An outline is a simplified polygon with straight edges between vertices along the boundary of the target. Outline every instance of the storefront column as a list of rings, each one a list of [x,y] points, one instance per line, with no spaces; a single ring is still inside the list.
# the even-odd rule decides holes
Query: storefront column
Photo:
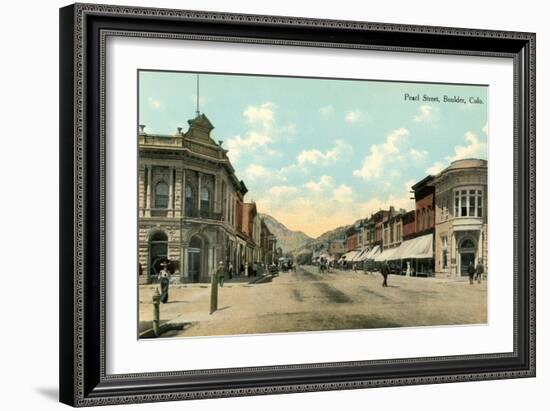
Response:
[[[478,239],[478,243],[476,261],[476,266],[482,259],[483,261],[483,230],[482,227],[479,231]],[[483,263],[484,264],[485,264],[484,260]]]
[[[150,218],[151,214],[151,204],[152,188],[151,190],[152,182],[152,168],[151,166],[147,166],[147,176],[146,195],[145,216]]]
[[[173,171],[174,169],[171,165],[169,168],[169,212],[174,218],[174,180],[173,176],[174,172]]]

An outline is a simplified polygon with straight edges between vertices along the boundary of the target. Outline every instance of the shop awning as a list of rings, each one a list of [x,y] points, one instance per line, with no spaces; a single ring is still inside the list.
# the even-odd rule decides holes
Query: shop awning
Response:
[[[350,251],[343,255],[342,258],[343,259],[346,261],[354,261],[354,258],[360,254],[361,252],[362,251],[358,251],[354,250],[355,251]]]
[[[354,255],[352,260],[350,261],[357,262],[363,261],[362,258],[367,252],[368,252],[366,248],[359,251]]]
[[[361,257],[361,261],[371,260],[375,258],[380,252],[380,246],[376,245],[365,254],[364,253]]]
[[[433,258],[433,234],[427,234],[410,240],[405,241],[397,248],[395,253],[392,257],[392,259],[426,259]]]
[[[396,248],[392,248],[384,250],[373,259],[377,262],[382,262],[388,260],[395,260],[394,255],[395,254],[399,247],[394,247]]]

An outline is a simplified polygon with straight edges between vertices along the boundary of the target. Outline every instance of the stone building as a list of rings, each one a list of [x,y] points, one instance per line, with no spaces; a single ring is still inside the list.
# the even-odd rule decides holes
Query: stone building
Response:
[[[435,188],[436,205],[435,210],[435,265],[436,275],[445,276],[465,276],[467,267],[470,262],[477,264],[478,260],[483,263],[487,273],[487,161],[479,159],[465,159],[452,162],[450,166],[434,177],[432,183]]]
[[[174,135],[150,135],[145,132],[145,126],[140,126],[139,139],[139,177],[138,181],[139,203],[139,251],[140,283],[147,283],[157,276],[163,262],[170,260],[170,270],[183,282],[208,281],[219,260],[227,265],[230,261],[237,268],[240,264],[243,253],[239,248],[243,242],[238,236],[242,211],[242,206],[247,189],[243,182],[238,179],[221,143],[214,140],[211,135],[213,126],[203,113],[188,121],[189,127],[185,134],[180,127]]]

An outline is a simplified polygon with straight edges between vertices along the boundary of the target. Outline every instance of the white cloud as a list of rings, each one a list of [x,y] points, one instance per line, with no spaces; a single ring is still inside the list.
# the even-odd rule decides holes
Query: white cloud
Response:
[[[418,161],[422,161],[428,156],[428,152],[425,150],[419,150],[412,148],[409,151],[409,152],[411,159],[418,162]]]
[[[449,162],[461,159],[472,158],[481,158],[485,159],[487,155],[487,143],[480,140],[478,136],[474,133],[470,131],[465,133],[465,139],[467,144],[463,146],[455,146],[454,151],[455,151],[454,155],[446,157]]]
[[[317,164],[324,165],[330,164],[335,162],[350,155],[352,151],[352,147],[348,144],[341,140],[336,140],[335,146],[324,153],[317,149],[303,150],[297,157],[298,165],[303,166],[308,164],[317,165]]]
[[[305,187],[314,192],[319,192],[324,191],[332,187],[334,182],[332,176],[322,175],[319,180],[318,182],[313,181],[309,181],[309,182],[304,184],[304,188]]]
[[[260,165],[256,164],[251,164],[246,168],[245,172],[248,178],[253,179],[261,178],[265,178],[269,176],[269,171],[264,167]]]
[[[478,158],[485,159],[487,156],[487,143],[481,139],[472,131],[467,131],[464,137],[467,144],[465,145],[458,145],[454,147],[454,154],[449,156],[445,157],[445,161],[435,161],[430,167],[426,169],[426,174],[435,175],[442,171],[450,163],[457,160],[471,158]],[[486,135],[488,131],[488,125],[486,123],[482,130]]]
[[[280,170],[275,170],[269,169],[259,164],[255,164],[253,163],[248,166],[245,171],[245,176],[247,180],[256,181],[254,180],[271,181],[286,181],[287,177],[282,174]]]
[[[280,155],[280,152],[270,147],[271,144],[282,138],[290,140],[296,132],[296,124],[289,124],[279,127],[275,127],[275,115],[276,105],[270,102],[266,102],[258,106],[249,105],[244,109],[243,114],[244,121],[248,130],[243,136],[239,135],[233,137],[227,140],[228,155],[232,162],[238,162],[242,154],[248,152],[254,152],[261,149],[263,154],[271,157]]]
[[[162,111],[164,110],[164,106],[161,101],[152,97],[149,97],[147,101],[150,108],[151,108],[158,111]]]
[[[243,151],[249,150],[253,151],[265,146],[270,143],[271,143],[272,139],[270,135],[260,133],[252,131],[243,137],[239,136],[236,136],[228,140],[227,143],[228,154],[232,161],[238,161]]]
[[[426,174],[431,175],[435,175],[441,172],[446,166],[443,162],[439,161],[435,161],[430,167],[426,169]]]
[[[268,191],[269,194],[276,197],[286,197],[294,195],[298,192],[297,188],[293,186],[272,186]]]
[[[319,112],[324,116],[328,116],[334,113],[335,110],[333,106],[332,105],[328,105],[326,106],[320,107]]]
[[[391,205],[396,209],[403,209],[407,211],[414,209],[414,200],[411,193],[410,194],[411,186],[415,183],[412,179],[404,183],[403,190],[399,195],[391,195],[384,199],[375,197],[366,202],[359,204],[359,208],[361,216],[368,216],[382,209],[388,209]]]
[[[353,195],[351,187],[347,185],[343,184],[341,184],[341,185],[334,189],[333,192],[333,199],[336,201],[343,203],[351,203],[353,200]]]
[[[384,143],[372,145],[370,148],[370,154],[366,156],[360,169],[354,170],[353,175],[362,178],[366,181],[368,181],[381,176],[385,166],[389,167],[396,165],[394,163],[402,160],[398,158],[400,154],[399,145],[409,134],[408,130],[404,128],[399,128],[388,134]]]
[[[414,117],[414,122],[425,123],[436,123],[439,119],[439,109],[433,106],[427,105],[423,105],[419,107],[418,112]]]
[[[346,113],[344,118],[346,122],[351,123],[355,123],[362,119],[362,114],[360,110],[356,109],[357,110],[353,110]]]
[[[259,123],[263,126],[266,127],[270,125],[274,122],[274,111],[276,107],[273,103],[269,102],[265,102],[259,106],[248,106],[245,110],[243,114],[244,118],[247,123]]]

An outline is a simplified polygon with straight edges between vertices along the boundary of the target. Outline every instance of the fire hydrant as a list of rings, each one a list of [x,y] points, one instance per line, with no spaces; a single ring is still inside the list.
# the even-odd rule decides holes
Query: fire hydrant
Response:
[[[160,296],[159,289],[157,288],[154,293],[152,299],[154,311],[153,320],[153,332],[157,338],[160,334],[160,313],[159,309],[160,303]]]

